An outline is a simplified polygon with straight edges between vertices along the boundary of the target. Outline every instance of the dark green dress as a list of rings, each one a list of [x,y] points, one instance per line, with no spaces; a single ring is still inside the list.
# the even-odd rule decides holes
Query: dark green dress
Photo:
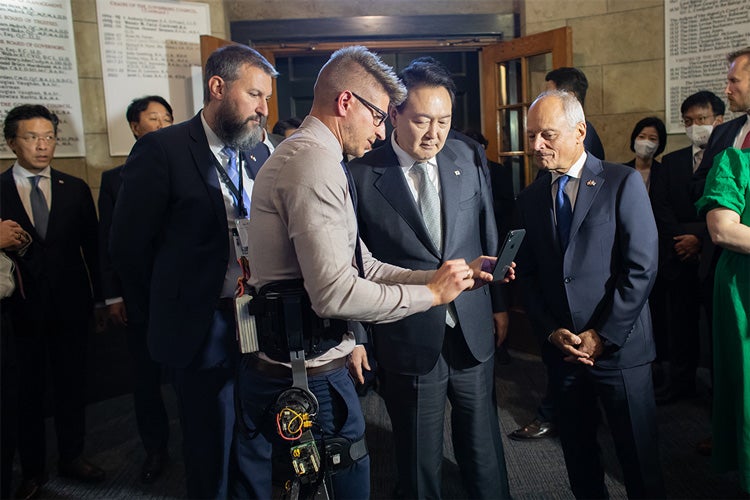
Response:
[[[750,493],[750,254],[743,254],[724,249],[717,264],[714,286],[713,339],[714,355],[713,440],[712,462],[718,471],[739,470],[741,488]],[[723,207],[738,213],[742,224],[750,227],[750,149],[741,150],[729,148],[717,156],[707,179],[703,197],[695,204],[700,213],[706,213],[714,208]]]

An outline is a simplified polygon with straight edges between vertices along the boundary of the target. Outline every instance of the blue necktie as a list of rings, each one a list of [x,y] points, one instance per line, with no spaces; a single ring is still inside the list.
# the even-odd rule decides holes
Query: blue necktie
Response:
[[[239,190],[239,172],[237,160],[237,155],[235,150],[227,146],[225,146],[222,151],[228,158],[227,168],[226,171],[235,189],[232,193],[235,199],[236,205],[239,208],[239,201],[235,192]],[[250,208],[250,199],[246,190],[243,185],[242,193],[244,208],[249,215]]]
[[[558,187],[555,202],[557,229],[560,244],[563,251],[567,248],[570,232],[572,220],[572,211],[571,202],[565,191],[565,186],[572,177],[564,175],[558,178]]]
[[[49,208],[47,204],[46,199],[38,184],[42,176],[29,176],[29,180],[31,184],[30,200],[34,222],[34,226],[37,233],[42,239],[45,239],[48,225],[49,215]]]

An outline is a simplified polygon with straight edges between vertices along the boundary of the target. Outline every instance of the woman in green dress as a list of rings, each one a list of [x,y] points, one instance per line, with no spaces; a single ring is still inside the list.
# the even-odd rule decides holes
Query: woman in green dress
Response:
[[[750,242],[750,149],[741,150],[730,148],[717,156],[708,177],[703,196],[696,204],[699,212],[706,213],[708,227],[713,243],[724,248],[716,268],[714,287],[713,340],[714,352],[713,441],[712,462],[717,471],[739,470],[740,488],[750,494]]]

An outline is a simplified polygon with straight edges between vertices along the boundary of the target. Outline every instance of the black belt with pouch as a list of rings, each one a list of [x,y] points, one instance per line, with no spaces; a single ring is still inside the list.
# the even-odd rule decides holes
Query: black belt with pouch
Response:
[[[286,362],[290,361],[290,352],[304,351],[306,359],[314,358],[339,344],[344,334],[348,331],[347,322],[343,320],[320,318],[312,309],[311,302],[301,279],[270,282],[262,287],[248,305],[250,314],[254,316],[257,330],[260,350],[272,359]]]

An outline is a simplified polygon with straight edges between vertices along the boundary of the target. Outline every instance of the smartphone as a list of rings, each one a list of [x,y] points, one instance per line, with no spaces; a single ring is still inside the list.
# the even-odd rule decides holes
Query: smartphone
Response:
[[[525,229],[517,229],[508,231],[498,257],[493,272],[493,281],[499,281],[503,280],[514,259],[526,233]]]

